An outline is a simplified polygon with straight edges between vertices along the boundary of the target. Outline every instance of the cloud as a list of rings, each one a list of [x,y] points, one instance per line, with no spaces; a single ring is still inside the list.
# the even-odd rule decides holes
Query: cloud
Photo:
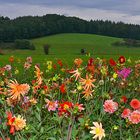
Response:
[[[140,24],[140,1],[138,0],[88,0],[21,0],[23,1],[15,0],[0,0],[0,14],[6,16],[10,16],[8,17],[14,18],[18,16],[31,15],[42,15],[52,13],[62,14],[72,16],[77,16],[88,20],[93,19],[98,19],[118,21],[122,21],[126,23],[129,23]]]

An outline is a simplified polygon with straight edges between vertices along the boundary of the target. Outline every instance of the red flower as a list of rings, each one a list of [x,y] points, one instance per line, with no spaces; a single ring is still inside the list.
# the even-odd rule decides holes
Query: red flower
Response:
[[[121,115],[122,118],[126,118],[130,115],[131,111],[130,109],[126,108],[123,110],[123,113]]]
[[[15,132],[15,126],[13,125],[11,125],[10,130],[10,134],[14,134]]]
[[[9,59],[9,62],[12,63],[14,62],[14,57],[12,55]]]
[[[66,89],[65,84],[62,84],[60,87],[61,94],[62,93],[66,93]]]
[[[140,101],[136,99],[132,99],[130,103],[130,106],[134,109],[139,109],[140,107]]]
[[[6,115],[7,113],[7,118],[8,120],[7,125],[12,125],[15,120],[15,118],[13,117],[11,112],[7,112]]]
[[[63,65],[62,61],[60,60],[57,61],[58,65],[60,65],[61,68]]]
[[[7,118],[8,122],[7,120],[7,125],[10,126],[10,134],[14,134],[15,132],[15,127],[13,123],[14,123],[15,119],[15,117],[13,117],[11,112],[7,112],[6,115],[7,113]]]
[[[126,96],[122,96],[120,100],[121,102],[126,103],[127,101],[127,97]]]
[[[32,84],[33,86],[36,82],[36,80],[32,80]]]
[[[48,86],[46,85],[44,85],[43,88],[44,90],[48,90]]]
[[[124,56],[120,56],[118,60],[120,64],[126,63],[125,62],[126,60]]]
[[[64,115],[62,114],[70,115],[70,110],[73,106],[72,102],[64,102],[59,104],[58,112],[59,116]]]
[[[54,64],[53,67],[55,70],[57,68],[56,64]]]
[[[112,66],[116,66],[116,62],[111,58],[109,61],[109,64]]]
[[[90,58],[88,61],[88,66],[92,66],[93,62],[93,58]]]

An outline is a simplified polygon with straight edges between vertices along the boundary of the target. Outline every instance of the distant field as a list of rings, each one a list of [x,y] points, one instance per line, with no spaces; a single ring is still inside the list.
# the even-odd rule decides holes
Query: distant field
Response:
[[[83,48],[87,50],[93,57],[110,58],[110,57],[117,58],[119,57],[117,56],[123,55],[127,57],[127,58],[130,57],[133,59],[140,59],[140,48],[129,48],[125,46],[120,47],[116,47],[112,46],[112,43],[118,41],[122,39],[116,38],[103,36],[97,35],[83,34],[79,34],[75,33],[73,34],[61,34],[49,36],[47,37],[39,38],[31,40],[32,43],[36,46],[36,50],[34,51],[24,50],[8,51],[4,51],[5,55],[1,56],[0,55],[1,64],[7,62],[9,56],[13,55],[18,58],[23,59],[27,57],[28,56],[32,56],[35,63],[36,62],[42,62],[45,60],[50,60],[59,59],[59,58],[65,61],[65,62],[69,62],[73,60],[75,58],[80,57],[84,58],[86,56],[82,56],[79,51]],[[43,50],[43,46],[44,44],[48,44],[51,46],[49,55],[45,55]]]

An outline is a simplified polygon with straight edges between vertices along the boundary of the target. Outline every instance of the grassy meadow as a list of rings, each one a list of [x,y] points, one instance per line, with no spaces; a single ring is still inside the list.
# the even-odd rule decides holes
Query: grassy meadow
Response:
[[[35,45],[36,49],[37,50],[31,51],[33,50],[4,50],[4,55],[0,55],[0,64],[4,64],[8,62],[8,58],[12,55],[17,58],[21,59],[25,59],[28,56],[32,56],[33,59],[35,63],[38,62],[42,62],[45,60],[49,60],[62,59],[64,62],[69,63],[73,61],[74,59],[79,57],[84,59],[86,57],[82,55],[81,56],[80,52],[82,48],[86,49],[86,51],[90,53],[92,57],[98,57],[105,58],[109,59],[111,57],[115,59],[116,58],[117,59],[119,55],[124,55],[125,57],[135,59],[139,59],[140,57],[140,48],[129,48],[125,46],[120,47],[114,46],[111,44],[122,39],[119,38],[109,37],[97,35],[85,34],[69,33],[71,34],[61,34],[44,37],[31,40],[31,42]],[[48,44],[51,46],[49,55],[45,55],[43,50],[43,46],[44,44]]]

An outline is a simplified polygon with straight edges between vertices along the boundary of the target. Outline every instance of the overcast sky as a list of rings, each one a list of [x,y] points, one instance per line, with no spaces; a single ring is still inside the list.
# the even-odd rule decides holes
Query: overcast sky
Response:
[[[9,16],[7,17],[14,18],[19,16],[30,15],[43,15],[52,13],[61,14],[68,16],[76,16],[85,19],[89,20],[91,19],[95,20],[96,19],[110,20],[115,21],[122,21],[126,23],[140,24],[140,0],[0,0],[0,15],[5,16]]]

